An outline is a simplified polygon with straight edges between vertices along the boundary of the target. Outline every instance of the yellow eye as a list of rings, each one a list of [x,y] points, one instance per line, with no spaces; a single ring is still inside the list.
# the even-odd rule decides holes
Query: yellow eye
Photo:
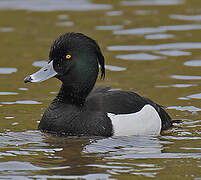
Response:
[[[66,54],[66,59],[70,59],[71,57],[72,56],[68,54],[67,56]]]

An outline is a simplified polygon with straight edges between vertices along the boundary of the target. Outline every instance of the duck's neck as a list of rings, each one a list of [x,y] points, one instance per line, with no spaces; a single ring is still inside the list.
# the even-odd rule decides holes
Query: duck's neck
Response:
[[[74,105],[83,105],[87,96],[88,96],[90,92],[93,88],[95,84],[98,74],[99,69],[98,68],[98,64],[96,59],[94,59],[98,57],[90,55],[91,56],[83,54],[81,59],[74,57],[76,61],[74,65],[69,72],[58,78],[62,81],[62,85],[60,90],[56,98],[57,101]]]
[[[72,104],[80,105],[84,104],[85,99],[88,94],[84,93],[84,94],[79,91],[79,87],[65,86],[63,83],[58,94],[56,98],[56,100],[58,100],[60,102]]]
[[[89,94],[90,92],[93,88],[94,84],[88,83],[86,82],[81,84],[79,83],[76,84],[76,83],[69,85],[62,84],[62,85],[58,94],[54,101],[57,102],[59,102],[81,106],[84,104],[86,98]]]

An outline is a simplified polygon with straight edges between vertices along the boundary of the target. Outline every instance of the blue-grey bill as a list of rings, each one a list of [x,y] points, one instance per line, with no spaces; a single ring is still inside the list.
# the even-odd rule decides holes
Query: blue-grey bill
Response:
[[[40,70],[33,74],[26,77],[24,80],[25,83],[30,82],[41,82],[46,80],[57,75],[57,73],[54,69],[53,65],[53,61],[52,61],[46,65],[40,69]]]

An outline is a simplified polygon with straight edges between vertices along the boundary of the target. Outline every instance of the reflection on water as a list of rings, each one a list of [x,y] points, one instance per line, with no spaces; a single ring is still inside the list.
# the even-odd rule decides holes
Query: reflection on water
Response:
[[[189,100],[189,98],[185,97],[179,97],[176,99],[183,100]]]
[[[199,94],[193,94],[186,97],[196,99],[201,99],[201,93],[197,93]]]
[[[108,26],[96,26],[96,30],[112,30],[121,29],[125,26],[119,25],[110,25]]]
[[[19,124],[19,122],[14,122],[10,124],[13,126],[15,126]]]
[[[175,109],[181,111],[188,111],[192,112],[201,111],[201,109],[193,106],[183,106],[185,107],[179,106],[169,106],[171,107],[167,107],[167,109]]]
[[[12,73],[17,72],[17,68],[0,68],[0,74],[11,74]]]
[[[145,38],[148,39],[170,39],[174,38],[174,35],[170,34],[153,34],[149,35],[146,35]]]
[[[158,85],[155,87],[161,88],[166,87],[170,87],[183,88],[195,86],[198,86],[195,84],[174,84],[170,85]]]
[[[122,0],[116,1],[76,0],[60,0],[56,1],[50,0],[14,0],[10,1],[0,0],[0,9],[4,9],[0,14],[1,55],[0,60],[0,160],[0,179],[114,179],[176,179],[200,179],[201,156],[200,149],[201,129],[200,59],[201,40],[200,33],[200,12],[201,1],[191,0]],[[182,124],[176,126],[157,137],[148,136],[114,137],[107,138],[97,137],[59,137],[37,131],[37,127],[43,113],[58,91],[60,83],[53,78],[46,82],[35,84],[24,84],[23,80],[26,75],[45,65],[48,59],[48,53],[51,42],[59,35],[69,31],[82,32],[97,40],[103,52],[106,62],[106,77],[104,81],[98,79],[97,85],[110,85],[112,90],[121,89],[134,91],[157,102],[165,107],[172,118],[182,120]]]
[[[85,0],[78,0],[74,1],[70,0],[56,0],[58,1],[50,0],[42,0],[44,1],[38,0],[33,0],[35,1],[29,0],[15,0],[9,1],[5,0],[1,0],[0,3],[0,9],[7,9],[22,10],[41,11],[61,11],[65,10],[74,11],[81,11],[100,10],[105,10],[110,9],[113,7],[111,5],[99,4],[93,4],[89,2],[91,1]]]
[[[0,92],[0,95],[17,95],[19,93],[13,92]]]
[[[160,54],[160,55],[175,56],[184,56],[191,55],[191,52],[182,51],[178,50],[169,50],[167,51],[155,51],[154,53]]]
[[[70,21],[67,21],[63,22],[58,22],[57,21],[56,26],[73,26],[74,24],[74,23]]]
[[[43,104],[41,102],[30,100],[19,100],[21,101],[9,102],[1,102],[1,104],[31,104],[29,105],[38,104]]]
[[[189,66],[200,67],[201,65],[201,60],[190,60],[192,61],[188,61],[184,63],[184,65]]]
[[[131,136],[129,137],[116,137],[104,139],[97,140],[86,146],[85,147],[83,151],[87,153],[108,153],[113,155],[111,156],[117,155],[119,158],[119,155],[135,154],[140,154],[157,153],[161,153],[162,148],[162,144],[161,143],[157,138],[146,136]]]
[[[58,18],[63,20],[64,19],[68,19],[69,16],[65,14],[61,14],[57,16]]]
[[[171,75],[170,77],[174,79],[188,80],[200,80],[201,78],[201,76],[194,76],[180,75]]]
[[[123,35],[133,34],[137,35],[141,35],[153,33],[161,33],[166,31],[164,29],[156,28],[148,27],[146,28],[137,28],[133,29],[119,30],[113,31],[114,34]]]
[[[18,88],[19,90],[26,91],[29,89],[27,88]]]
[[[23,176],[28,175],[34,178],[55,178],[70,179],[79,178],[88,179],[105,178],[110,179],[113,174],[129,173],[135,175],[142,175],[146,177],[155,177],[161,170],[166,169],[162,162],[171,159],[176,162],[182,158],[184,162],[187,158],[199,159],[201,155],[198,150],[197,153],[167,152],[162,152],[167,145],[179,144],[181,141],[172,142],[168,140],[173,137],[161,139],[154,137],[139,136],[104,138],[85,138],[71,137],[67,138],[61,137],[57,137],[45,135],[37,131],[27,131],[25,132],[16,132],[18,133],[9,132],[0,134],[1,153],[0,154],[1,158],[9,157],[11,161],[5,162],[0,162],[0,172],[2,176],[12,177],[14,175]],[[32,162],[24,162],[16,161],[16,157],[31,157],[33,158]],[[96,173],[89,174],[88,172],[93,172],[96,167]],[[84,167],[84,171],[80,168],[80,164]],[[193,147],[186,148],[188,149],[182,148],[187,151]],[[74,172],[78,167],[79,173]],[[6,148],[8,144],[11,148]],[[49,177],[51,173],[54,177]],[[193,138],[189,138],[193,142]],[[43,161],[45,157],[47,161]]]
[[[3,117],[6,119],[12,119],[16,117],[7,116],[9,117]]]
[[[11,32],[15,30],[14,28],[2,27],[0,27],[0,32]]]
[[[123,60],[151,60],[164,59],[164,57],[153,55],[146,53],[137,53],[135,54],[120,55],[118,55],[115,57]]]
[[[126,69],[127,68],[115,66],[109,65],[105,65],[105,68],[111,71],[125,71]]]
[[[156,6],[159,5],[157,6],[165,5],[163,6],[172,5],[183,4],[184,2],[184,0],[167,0],[169,1],[159,0],[138,0],[136,1],[121,1],[122,6],[123,5],[134,6]]]
[[[123,12],[121,11],[109,11],[105,13],[107,14],[105,15],[112,16],[119,16],[123,14]]]
[[[167,26],[153,27],[139,28],[131,29],[121,30],[117,30],[113,31],[114,34],[123,35],[132,34],[137,35],[141,35],[153,33],[162,33],[168,31],[180,31],[193,30],[197,30],[201,29],[201,25],[195,24],[191,24],[189,25],[181,25]]]
[[[46,65],[48,62],[46,61],[36,61],[32,63],[32,66],[38,67],[42,67]]]
[[[134,12],[138,15],[147,15],[152,14],[156,14],[159,12],[156,10],[137,10]]]
[[[0,171],[23,171],[34,170],[32,171],[38,170],[42,170],[57,169],[59,168],[44,168],[35,166],[30,163],[26,162],[22,163],[23,162],[9,161],[11,162],[6,162],[0,163]],[[60,167],[61,170],[62,168],[65,169],[69,167],[67,166],[65,167]],[[18,152],[12,151],[9,152],[18,154]],[[24,154],[20,152],[21,155],[30,155],[25,153]]]
[[[168,16],[171,17],[169,18],[180,20],[195,21],[201,21],[201,15],[179,15],[173,14]]]
[[[58,92],[48,92],[51,94],[56,94]]]
[[[122,155],[118,157],[107,157],[110,159],[117,159],[115,158],[120,159],[144,159],[153,158],[151,159],[155,158],[159,159],[159,158],[163,159],[180,158],[199,158],[197,159],[201,158],[201,153],[198,154],[194,153],[171,153],[151,154],[147,153],[149,154],[145,154],[141,153],[143,154],[130,154]]]
[[[189,43],[185,42],[183,43],[170,43],[166,44],[152,45],[121,45],[123,46],[118,45],[112,46],[108,46],[108,48],[107,49],[111,51],[153,51],[157,50],[172,49],[181,49],[179,50],[186,49],[201,49],[201,43]]]

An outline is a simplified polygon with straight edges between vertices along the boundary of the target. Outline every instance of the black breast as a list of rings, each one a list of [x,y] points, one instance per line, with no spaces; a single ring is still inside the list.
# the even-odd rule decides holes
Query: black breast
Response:
[[[43,131],[48,132],[65,135],[70,135],[70,136],[74,135],[78,136],[82,135],[93,136],[104,136],[108,137],[113,135],[113,131],[111,121],[106,115],[106,114],[101,111],[96,111],[89,109],[84,105],[79,107],[77,106],[64,103],[57,102],[53,102],[47,109],[44,114],[42,118],[38,127],[38,129]]]

